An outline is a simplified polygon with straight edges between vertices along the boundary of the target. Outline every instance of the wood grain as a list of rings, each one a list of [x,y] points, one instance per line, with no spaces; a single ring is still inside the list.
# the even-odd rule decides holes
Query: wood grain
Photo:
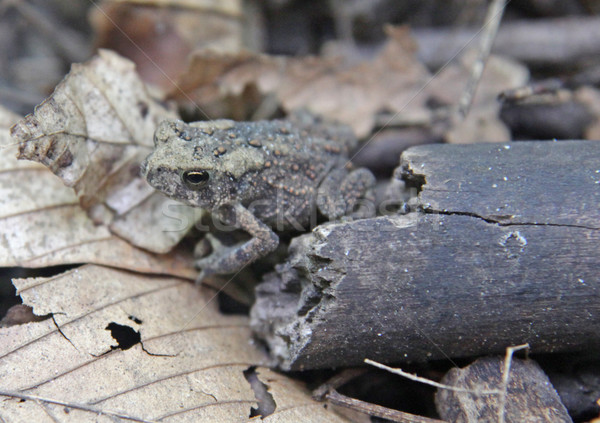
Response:
[[[502,353],[507,346],[529,342],[533,353],[581,350],[600,346],[600,335],[596,329],[600,323],[600,253],[600,142],[531,142],[507,144],[419,146],[405,151],[396,174],[415,190],[409,213],[320,226],[311,233],[292,240],[289,258],[257,288],[257,301],[252,311],[252,324],[257,335],[265,340],[282,369],[305,369],[361,364],[365,357],[382,362],[415,361]]]

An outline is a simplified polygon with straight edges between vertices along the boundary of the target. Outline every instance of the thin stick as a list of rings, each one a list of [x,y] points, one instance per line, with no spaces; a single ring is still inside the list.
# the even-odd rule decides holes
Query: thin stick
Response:
[[[349,408],[369,415],[387,419],[399,423],[448,423],[442,420],[434,419],[411,414],[370,403],[345,396],[332,389],[326,396],[326,397],[331,403]]]
[[[479,395],[498,395],[503,392],[500,390],[472,390],[443,384],[405,372],[398,368],[392,368],[369,359],[365,359],[364,362],[374,366],[414,381],[429,385],[441,389],[452,390],[450,391],[469,393]]]
[[[329,379],[313,391],[312,396],[314,400],[320,401],[324,400],[328,392],[330,392],[349,382],[349,381],[366,373],[368,369],[364,368],[350,368],[342,371]]]
[[[502,380],[502,388],[500,394],[499,400],[498,417],[498,423],[505,423],[505,409],[509,378],[510,370],[512,359],[514,352],[525,349],[529,349],[529,344],[523,344],[518,346],[508,347],[506,350]]]
[[[464,119],[468,113],[472,105],[475,94],[480,81],[495,38],[506,6],[506,0],[492,0],[487,12],[485,20],[485,30],[481,37],[478,53],[477,57],[473,65],[472,72],[457,106],[457,113],[460,119]]]

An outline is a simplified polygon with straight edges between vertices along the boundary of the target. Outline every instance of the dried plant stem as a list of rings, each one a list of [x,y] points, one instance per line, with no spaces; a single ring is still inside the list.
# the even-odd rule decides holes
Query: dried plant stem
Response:
[[[89,406],[89,405],[75,403],[37,396],[38,395],[25,394],[21,392],[4,390],[0,390],[0,396],[23,399],[33,401],[40,403],[45,403],[59,405],[74,409],[86,411],[100,415],[105,415],[115,417],[126,420],[144,423],[150,423],[153,421],[134,417],[123,414]]]
[[[352,398],[341,394],[334,390],[332,390],[325,396],[329,401],[334,404],[347,407],[367,414],[369,415],[387,419],[399,423],[445,423],[445,421],[415,415],[373,404]]]
[[[499,400],[498,417],[498,423],[505,423],[505,409],[509,378],[510,373],[510,369],[514,352],[525,349],[529,349],[529,344],[522,344],[522,345],[510,347],[507,348],[504,362],[504,366],[502,378],[502,382],[500,396]]]
[[[486,16],[477,56],[472,68],[472,72],[462,95],[457,106],[457,113],[460,119],[465,118],[472,104],[474,96],[480,81],[495,38],[506,6],[506,0],[492,0]]]
[[[364,362],[373,366],[408,379],[441,389],[445,389],[457,392],[462,392],[480,395],[496,395],[501,394],[501,390],[472,390],[443,384],[405,372],[398,368],[393,368],[365,358]]]

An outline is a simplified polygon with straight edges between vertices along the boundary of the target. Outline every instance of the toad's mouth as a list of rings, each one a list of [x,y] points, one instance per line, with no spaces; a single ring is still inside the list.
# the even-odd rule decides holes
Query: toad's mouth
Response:
[[[155,189],[164,193],[169,196],[172,196],[176,194],[175,185],[173,179],[174,175],[162,166],[155,166],[152,162],[152,153],[140,165],[140,176],[151,186]]]

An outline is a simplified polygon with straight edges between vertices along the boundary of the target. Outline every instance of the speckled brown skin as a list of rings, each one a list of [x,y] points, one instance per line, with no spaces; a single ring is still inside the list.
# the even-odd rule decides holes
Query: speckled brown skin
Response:
[[[274,250],[280,241],[274,231],[307,230],[315,223],[316,208],[330,220],[352,213],[360,200],[372,200],[375,179],[367,169],[352,169],[347,156],[356,143],[351,131],[344,127],[321,124],[311,117],[299,115],[292,120],[241,122],[222,120],[187,124],[180,121],[164,121],[155,132],[155,150],[142,165],[142,172],[149,184],[173,198],[191,205],[209,209],[225,223],[248,232],[253,238],[243,244],[227,248],[215,248],[211,255],[196,262],[203,271],[200,278],[215,273],[231,273]],[[363,209],[358,214],[364,215],[369,213]]]

